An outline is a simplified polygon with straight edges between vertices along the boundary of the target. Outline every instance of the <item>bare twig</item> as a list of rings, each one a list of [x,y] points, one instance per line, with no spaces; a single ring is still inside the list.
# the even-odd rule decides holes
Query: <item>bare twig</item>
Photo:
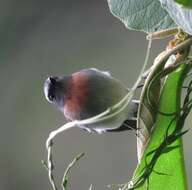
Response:
[[[93,189],[93,185],[91,184],[89,188],[89,190],[92,190]]]
[[[54,166],[53,161],[52,149],[53,143],[53,138],[58,134],[66,130],[75,126],[76,125],[76,121],[72,122],[70,122],[64,125],[56,130],[52,131],[49,136],[46,142],[46,146],[48,154],[47,155],[47,163],[44,162],[43,165],[46,166],[46,167],[48,171],[49,180],[52,186],[53,190],[57,190],[58,189],[55,183],[55,181],[53,173]]]
[[[48,173],[49,179],[52,186],[53,190],[57,190],[57,189],[54,178],[53,171],[54,168],[52,156],[52,147],[53,143],[51,139],[47,147],[48,155],[47,159]]]
[[[77,161],[85,155],[85,153],[80,153],[80,154],[76,156],[73,160],[68,166],[64,173],[63,179],[62,182],[62,186],[63,190],[66,190],[68,182],[68,175],[71,170],[71,169],[77,162]],[[89,190],[91,187],[90,185],[90,187]]]

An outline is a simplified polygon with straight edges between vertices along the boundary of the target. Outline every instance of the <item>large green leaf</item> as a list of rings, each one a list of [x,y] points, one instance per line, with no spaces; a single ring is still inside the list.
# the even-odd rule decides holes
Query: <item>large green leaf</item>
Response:
[[[192,8],[192,0],[173,0],[176,2],[188,8]]]
[[[159,110],[163,112],[158,114],[152,135],[143,155],[141,162],[138,166],[136,170],[134,175],[134,179],[138,179],[146,168],[146,159],[148,163],[154,158],[154,154],[156,151],[152,153],[152,151],[158,148],[164,141],[167,133],[167,129],[170,124],[169,130],[169,134],[178,127],[179,122],[175,119],[175,115],[164,115],[162,113],[168,113],[174,113],[180,109],[180,103],[182,86],[184,77],[188,68],[183,64],[174,72],[170,74],[166,80],[163,88],[161,94],[159,106]],[[182,142],[181,138],[179,138],[168,146],[169,148],[165,149],[160,155],[156,161],[152,172],[149,178],[149,189],[158,190],[166,189],[171,190],[186,190],[187,188],[184,164]],[[139,185],[136,189],[142,190],[146,190],[147,179],[143,185],[142,182],[140,187]]]
[[[178,25],[186,32],[192,35],[192,9],[190,9],[183,7],[177,3],[176,3],[172,0],[160,0],[160,3],[161,1],[163,7],[168,11],[170,15],[177,25]]]
[[[168,14],[161,6],[159,1],[157,0],[108,0],[108,4],[110,9],[112,13],[124,23],[127,28],[147,32],[147,33],[169,28],[175,27],[175,24]]]

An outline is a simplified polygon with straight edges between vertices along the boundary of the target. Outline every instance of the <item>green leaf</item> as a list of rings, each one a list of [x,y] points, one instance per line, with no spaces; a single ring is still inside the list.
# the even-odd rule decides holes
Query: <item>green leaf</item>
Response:
[[[192,8],[192,0],[173,0],[176,2],[188,8]]]
[[[168,12],[177,25],[179,25],[185,32],[191,34],[192,36],[192,10],[187,8],[183,7],[180,5],[176,3],[172,0],[161,0],[159,1],[163,4],[162,5]],[[192,2],[191,0],[190,0],[191,4]]]
[[[107,0],[108,2],[109,7],[112,13],[113,14],[123,22],[127,28],[141,31],[148,32],[147,33],[165,29],[174,27],[176,26],[174,22],[170,17],[166,11],[162,8],[159,1],[157,0]]]
[[[181,137],[182,133],[178,133],[171,136],[180,123],[176,119],[175,114],[166,115],[161,113],[173,113],[177,112],[180,108],[180,103],[183,80],[186,75],[186,71],[188,70],[188,65],[182,64],[179,68],[168,76],[163,87],[160,99],[159,108],[160,111],[157,116],[156,123],[147,147],[146,148],[141,161],[136,170],[134,175],[133,180],[139,181],[138,186],[133,189],[146,190],[147,183],[149,188],[149,189],[162,190],[162,189],[175,190],[185,190],[187,189],[185,169],[184,166],[183,150]],[[168,138],[169,134],[171,138]]]

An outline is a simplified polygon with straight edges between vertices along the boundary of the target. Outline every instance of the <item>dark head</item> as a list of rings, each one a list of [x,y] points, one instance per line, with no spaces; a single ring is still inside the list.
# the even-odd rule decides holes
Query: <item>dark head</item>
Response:
[[[49,102],[54,104],[55,105],[61,110],[63,111],[63,109],[65,101],[67,95],[67,91],[69,87],[70,83],[70,76],[58,77],[52,77],[52,76],[47,78],[44,84],[44,93],[46,98]]]

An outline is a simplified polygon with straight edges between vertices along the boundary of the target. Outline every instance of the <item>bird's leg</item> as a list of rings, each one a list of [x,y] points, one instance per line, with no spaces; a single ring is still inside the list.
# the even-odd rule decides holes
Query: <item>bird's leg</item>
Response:
[[[140,129],[140,128],[137,127],[137,120],[135,119],[131,120],[126,120],[123,124],[130,128],[130,130],[136,131]]]
[[[107,129],[106,132],[120,132],[128,130],[135,131],[137,130],[136,124],[137,126],[137,120],[133,119],[135,120],[126,120],[120,127],[113,129]]]

